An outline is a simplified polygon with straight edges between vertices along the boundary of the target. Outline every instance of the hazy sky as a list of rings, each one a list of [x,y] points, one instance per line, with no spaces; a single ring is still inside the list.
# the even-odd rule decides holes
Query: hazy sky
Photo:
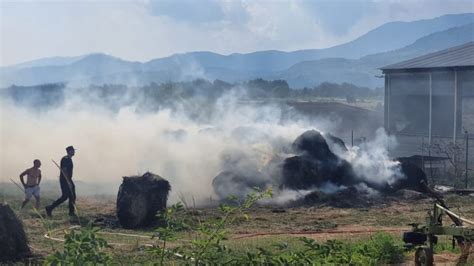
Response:
[[[291,50],[326,47],[348,41],[386,22],[398,20],[409,21],[434,17],[446,14],[474,12],[474,0],[316,0],[312,1],[292,0],[154,0],[120,1],[116,0],[78,1],[65,0],[47,1],[10,1],[0,0],[0,40],[1,50],[0,65],[8,65],[50,56],[73,56],[96,52],[102,52],[129,60],[144,61],[177,53],[206,50],[225,54],[272,49],[287,51]]]

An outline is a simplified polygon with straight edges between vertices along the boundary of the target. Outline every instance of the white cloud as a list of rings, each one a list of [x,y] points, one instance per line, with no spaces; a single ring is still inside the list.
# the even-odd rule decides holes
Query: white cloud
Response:
[[[70,56],[96,52],[103,52],[129,60],[144,61],[177,53],[204,50],[227,54],[235,52],[250,52],[269,49],[286,50],[304,49],[328,47],[354,38],[386,22],[394,20],[413,20],[437,16],[448,13],[474,12],[472,1],[459,0],[455,1],[429,0],[359,0],[317,1],[223,0],[194,1],[190,0],[160,1],[143,0],[137,1],[101,1],[9,2],[0,0],[1,8],[0,28],[1,46],[0,65],[6,65],[49,56]],[[354,8],[358,3],[362,7]],[[194,12],[199,14],[189,16]],[[175,5],[169,3],[180,3]]]

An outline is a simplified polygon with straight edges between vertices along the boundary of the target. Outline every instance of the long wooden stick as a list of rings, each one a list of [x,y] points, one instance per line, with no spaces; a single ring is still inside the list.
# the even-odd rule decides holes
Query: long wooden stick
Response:
[[[69,177],[68,176],[59,165],[59,164],[52,159],[52,161],[58,168],[61,172],[65,178],[67,182],[69,188],[70,190],[71,195],[72,193],[72,186],[70,182],[71,182]]]
[[[12,179],[9,180],[16,185],[23,193],[25,193],[25,189],[22,187],[16,182]]]

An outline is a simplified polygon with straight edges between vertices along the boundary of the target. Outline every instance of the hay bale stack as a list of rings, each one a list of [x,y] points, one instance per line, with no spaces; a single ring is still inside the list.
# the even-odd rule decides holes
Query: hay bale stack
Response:
[[[10,207],[6,204],[0,204],[0,262],[4,262],[13,261],[23,258],[30,255],[31,253],[28,245],[28,241],[22,224]]]
[[[152,173],[148,172],[141,176],[123,177],[123,181],[119,189],[116,205],[117,205],[117,216],[121,225],[125,228],[136,228],[146,226],[151,224],[156,220],[155,217],[158,211],[163,211],[166,207],[168,196],[171,187],[168,181],[161,177]]]
[[[346,161],[340,158],[331,151],[327,142],[320,132],[314,130],[310,130],[305,132],[296,139],[292,145],[293,149],[299,155],[285,159],[282,166],[282,183],[280,187],[294,189],[306,189],[314,187],[318,187],[325,183],[330,182],[336,185],[343,185],[348,186],[356,184],[360,181],[355,174],[351,165]],[[342,140],[332,136],[334,142],[339,143],[342,149],[345,145]]]

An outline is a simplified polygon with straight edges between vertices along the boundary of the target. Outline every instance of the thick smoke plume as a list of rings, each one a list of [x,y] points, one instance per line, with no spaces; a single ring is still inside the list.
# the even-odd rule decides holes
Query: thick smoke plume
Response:
[[[329,132],[336,126],[323,119],[317,121],[301,118],[284,104],[258,104],[241,101],[242,91],[228,91],[210,103],[201,97],[183,100],[178,99],[172,108],[158,108],[148,112],[146,96],[137,101],[133,92],[126,90],[123,97],[111,104],[99,104],[93,101],[85,101],[83,93],[70,89],[63,102],[52,108],[40,109],[33,106],[20,106],[5,98],[1,99],[1,133],[0,176],[3,182],[8,182],[8,178],[16,178],[20,172],[29,167],[34,158],[43,161],[42,171],[45,179],[56,180],[58,171],[50,159],[58,161],[65,154],[64,147],[74,145],[78,150],[75,157],[74,179],[104,186],[99,189],[115,194],[123,176],[142,174],[148,171],[156,173],[169,180],[172,187],[171,202],[183,197],[189,201],[193,200],[198,204],[206,204],[210,199],[222,198],[226,195],[247,193],[251,187],[240,188],[231,182],[222,184],[221,196],[213,191],[213,179],[220,174],[237,173],[240,178],[253,180],[255,186],[272,186],[277,193],[276,203],[306,195],[308,191],[280,190],[281,174],[278,167],[285,158],[294,155],[291,145],[297,136],[310,129],[316,129],[322,132]],[[387,140],[380,131],[375,141],[348,151],[332,149],[337,154],[353,164],[356,172],[374,181],[387,182],[401,177],[395,164],[389,160],[382,142]],[[320,188],[329,191],[337,191],[341,187],[328,183]]]
[[[153,112],[139,112],[140,106],[132,104],[122,107],[115,112],[97,105],[85,103],[79,95],[67,95],[65,102],[61,106],[38,112],[35,107],[18,106],[6,99],[2,99],[0,174],[3,182],[8,182],[8,178],[16,179],[19,173],[28,167],[36,157],[43,162],[42,171],[45,179],[57,180],[58,171],[50,159],[59,161],[65,153],[64,148],[69,145],[74,145],[78,150],[75,157],[74,180],[108,184],[110,193],[115,194],[123,176],[139,174],[149,171],[158,173],[169,180],[173,189],[171,199],[176,200],[177,195],[185,195],[203,203],[210,198],[215,198],[212,188],[212,179],[221,171],[230,165],[246,169],[245,165],[234,164],[225,157],[242,153],[257,165],[278,153],[299,134],[310,126],[304,120],[282,122],[281,108],[269,105],[256,107],[252,105],[240,104],[235,94],[228,94],[218,99],[212,107],[212,114],[206,122],[198,122],[179,110],[166,109]],[[192,102],[184,102],[178,109],[197,104]],[[202,109],[209,109],[209,106],[202,105]]]

